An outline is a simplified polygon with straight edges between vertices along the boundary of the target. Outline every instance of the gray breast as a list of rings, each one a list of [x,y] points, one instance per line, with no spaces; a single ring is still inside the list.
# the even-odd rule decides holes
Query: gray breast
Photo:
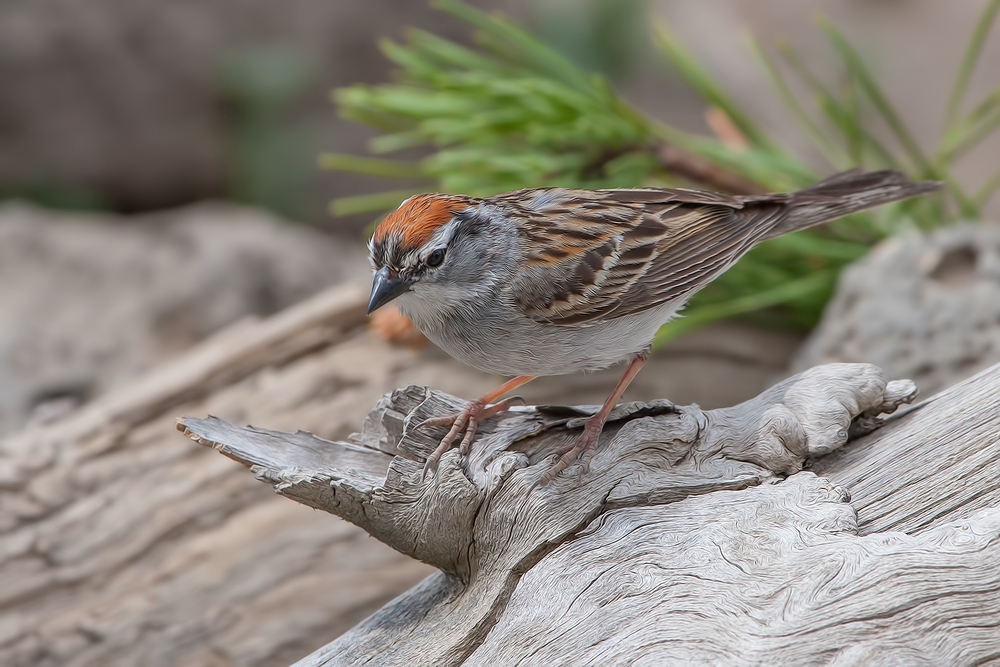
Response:
[[[513,308],[504,306],[499,300],[473,308],[451,308],[445,312],[408,293],[399,299],[399,307],[429,339],[454,358],[483,371],[505,376],[526,375],[560,375],[605,368],[630,358],[648,348],[658,328],[678,311],[677,303],[625,317],[573,326],[559,326],[537,322],[521,315]]]

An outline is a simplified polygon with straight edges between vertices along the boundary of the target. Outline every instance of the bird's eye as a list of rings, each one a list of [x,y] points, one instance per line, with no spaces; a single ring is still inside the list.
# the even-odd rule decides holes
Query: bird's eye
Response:
[[[435,267],[439,266],[443,262],[445,255],[445,251],[439,248],[435,250],[428,256],[426,260],[426,264],[431,267]]]

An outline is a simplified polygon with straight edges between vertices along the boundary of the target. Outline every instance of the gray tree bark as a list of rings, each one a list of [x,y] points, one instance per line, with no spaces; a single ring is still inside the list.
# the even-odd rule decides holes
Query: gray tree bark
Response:
[[[467,461],[450,451],[433,475],[421,478],[422,462],[444,433],[412,428],[423,419],[457,410],[457,398],[413,386],[385,397],[350,442],[333,442],[302,432],[291,434],[236,426],[214,419],[182,419],[178,427],[191,437],[250,467],[256,477],[290,499],[344,517],[400,552],[439,568],[436,573],[297,665],[696,664],[982,664],[1000,659],[1000,365],[898,416],[881,419],[917,394],[909,380],[886,382],[877,366],[836,364],[812,368],[735,407],[709,411],[664,402],[621,404],[615,411],[588,472],[575,465],[546,487],[535,486],[558,449],[575,435],[592,408],[541,406],[517,410],[486,422]]]

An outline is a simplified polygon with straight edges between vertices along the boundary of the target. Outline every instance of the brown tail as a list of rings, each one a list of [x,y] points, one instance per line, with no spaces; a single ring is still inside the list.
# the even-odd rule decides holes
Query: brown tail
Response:
[[[911,182],[903,172],[888,170],[868,172],[855,169],[834,175],[798,192],[788,195],[787,203],[791,208],[790,214],[765,237],[772,238],[790,232],[806,228],[884,204],[910,198],[940,189],[941,183],[929,181]]]

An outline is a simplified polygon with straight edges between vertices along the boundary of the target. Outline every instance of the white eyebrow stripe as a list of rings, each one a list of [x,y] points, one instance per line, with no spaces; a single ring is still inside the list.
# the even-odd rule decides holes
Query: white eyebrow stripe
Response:
[[[408,253],[404,256],[404,265],[409,268],[414,268],[422,263],[430,253],[439,248],[445,248],[448,244],[456,231],[458,227],[458,221],[454,218],[439,228],[428,241],[423,244],[417,251]]]
[[[423,245],[421,249],[426,249],[431,250],[447,246],[456,231],[458,227],[458,219],[452,218],[449,222],[441,226],[427,242]]]

